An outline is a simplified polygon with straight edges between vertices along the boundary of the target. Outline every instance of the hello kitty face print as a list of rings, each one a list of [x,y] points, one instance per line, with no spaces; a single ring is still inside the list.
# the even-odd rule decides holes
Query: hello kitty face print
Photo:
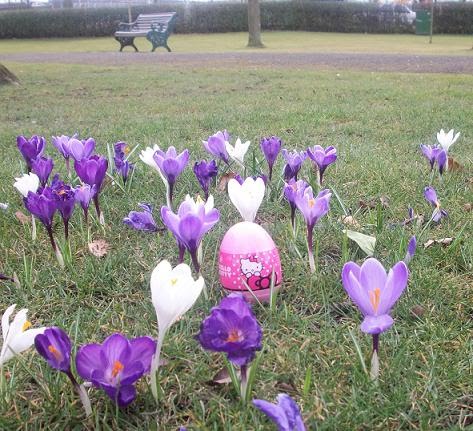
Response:
[[[263,267],[261,263],[256,261],[252,261],[249,259],[240,259],[241,268],[240,266],[240,268],[242,273],[248,278],[249,278],[254,275],[256,276],[260,276],[262,271]]]

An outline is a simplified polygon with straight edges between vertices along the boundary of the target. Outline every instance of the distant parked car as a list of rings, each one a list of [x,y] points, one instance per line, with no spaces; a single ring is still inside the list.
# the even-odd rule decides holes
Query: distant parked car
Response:
[[[386,20],[397,18],[402,22],[411,25],[415,23],[416,17],[416,12],[413,11],[407,6],[399,4],[384,4],[378,9]]]

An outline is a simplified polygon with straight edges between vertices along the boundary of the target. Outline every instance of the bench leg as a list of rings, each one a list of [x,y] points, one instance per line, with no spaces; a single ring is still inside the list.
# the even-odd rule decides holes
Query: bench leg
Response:
[[[165,48],[166,48],[168,52],[171,52],[171,50],[169,46],[168,46],[166,42]]]
[[[119,42],[121,46],[120,47],[119,52],[122,52],[124,47],[128,46],[132,46],[135,50],[135,52],[139,52],[138,48],[135,46],[134,41],[134,37],[115,37],[115,39]]]

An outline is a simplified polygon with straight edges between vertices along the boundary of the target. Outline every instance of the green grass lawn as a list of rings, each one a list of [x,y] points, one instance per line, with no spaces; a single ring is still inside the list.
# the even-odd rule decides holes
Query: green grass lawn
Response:
[[[367,365],[372,340],[358,330],[362,316],[348,300],[340,281],[340,271],[346,260],[362,261],[365,257],[354,243],[343,249],[342,206],[333,198],[330,212],[315,231],[318,247],[317,274],[310,276],[306,257],[304,227],[301,218],[296,241],[289,230],[289,206],[277,196],[262,203],[258,221],[268,230],[279,247],[285,280],[274,311],[254,306],[263,330],[264,353],[256,379],[253,397],[273,400],[279,392],[289,392],[300,405],[308,430],[389,429],[460,429],[473,422],[472,365],[473,246],[470,214],[463,205],[473,202],[471,156],[473,140],[473,76],[309,71],[254,68],[250,70],[198,68],[125,68],[11,63],[23,84],[18,87],[0,87],[2,106],[0,113],[0,202],[10,202],[8,212],[0,212],[0,272],[19,275],[21,288],[1,283],[0,312],[13,303],[29,308],[29,317],[35,326],[59,325],[70,333],[76,347],[88,342],[100,342],[116,330],[130,336],[157,335],[156,317],[150,299],[149,276],[156,263],[165,258],[176,264],[177,250],[170,234],[146,234],[130,230],[121,220],[143,200],[156,206],[156,219],[165,200],[161,179],[139,160],[129,193],[109,184],[100,195],[107,225],[103,228],[94,221],[91,230],[92,239],[105,238],[112,247],[107,257],[97,258],[88,253],[86,232],[78,209],[71,222],[73,265],[62,271],[56,264],[42,226],[38,226],[38,241],[32,244],[29,229],[15,220],[14,211],[25,211],[12,182],[22,171],[22,162],[14,141],[18,134],[51,136],[79,132],[82,137],[94,136],[100,153],[106,154],[106,145],[121,140],[143,148],[152,143],[190,149],[192,162],[207,157],[200,140],[225,127],[232,135],[253,141],[250,150],[261,161],[258,143],[261,136],[280,135],[288,149],[303,149],[316,144],[337,146],[339,160],[326,171],[326,186],[336,190],[345,207],[361,223],[360,231],[377,236],[375,256],[388,266],[403,258],[407,239],[420,230],[396,225],[406,217],[409,206],[429,217],[432,210],[422,196],[429,179],[428,164],[420,154],[419,143],[434,143],[438,129],[457,129],[463,133],[451,151],[465,170],[447,174],[441,183],[436,176],[433,183],[449,216],[440,226],[427,227],[411,265],[409,287],[394,310],[395,326],[380,337],[380,383],[375,386],[364,372],[357,350],[357,344]],[[208,383],[224,363],[221,355],[204,352],[193,338],[202,320],[223,295],[218,282],[216,254],[225,231],[240,218],[225,193],[213,188],[217,208],[222,212],[220,223],[205,237],[203,273],[211,295],[208,302],[201,297],[190,312],[170,330],[162,352],[168,364],[159,371],[164,395],[157,407],[144,379],[138,385],[138,399],[128,408],[118,412],[103,392],[91,389],[93,416],[87,421],[64,376],[51,370],[33,350],[6,364],[9,398],[0,405],[0,430],[35,429],[174,430],[185,424],[189,429],[242,431],[274,429],[254,407],[242,408],[229,385],[213,386]],[[116,48],[112,39],[98,39],[89,47],[87,41],[1,41],[1,52]],[[343,52],[343,40],[362,51],[372,48],[357,46],[356,40],[388,40],[402,52],[402,37],[314,34],[312,39],[339,40],[338,49]],[[177,183],[175,203],[200,190],[189,166]],[[225,46],[210,46],[211,36],[201,36],[201,51],[228,49],[231,37],[236,50],[245,43],[244,35],[224,35]],[[383,197],[389,197],[388,208],[359,211],[359,202]],[[422,242],[445,237],[456,237],[452,246],[423,249]],[[174,36],[170,44],[178,50],[190,51],[190,36]],[[64,162],[49,142],[47,154],[54,157],[58,172],[65,173]],[[459,42],[451,50],[468,49],[468,38],[450,38]],[[300,177],[314,179],[308,161]],[[440,51],[440,36],[431,48],[447,54],[449,42]],[[283,39],[281,33],[264,35],[268,45],[272,37]],[[405,40],[424,42],[425,38],[406,36]],[[281,190],[280,178],[273,181],[273,189]],[[415,306],[422,306],[423,313],[412,314]],[[284,164],[279,160],[275,171],[279,174]],[[57,238],[63,238],[58,221]]]
[[[265,52],[316,52],[339,53],[391,53],[426,55],[473,55],[472,47],[473,40],[470,36],[446,35],[435,35],[431,45],[427,36],[405,35],[357,34],[301,32],[263,32],[263,40],[266,46]],[[69,39],[19,40],[0,40],[0,53],[31,52],[78,52],[117,51],[120,45],[111,37],[103,38]],[[246,51],[247,33],[227,33],[223,34],[182,34],[172,35],[169,40],[169,44],[174,52],[195,53],[241,51]],[[145,38],[136,38],[136,44],[141,51],[149,51],[151,46]],[[254,48],[252,52],[262,52]]]

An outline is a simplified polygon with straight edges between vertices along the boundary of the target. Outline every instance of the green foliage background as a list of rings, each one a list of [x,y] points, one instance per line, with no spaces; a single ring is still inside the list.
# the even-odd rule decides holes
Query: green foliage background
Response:
[[[332,32],[377,33],[414,33],[414,26],[403,23],[396,17],[388,17],[380,14],[376,5],[371,4],[332,2],[302,2],[264,2],[261,6],[262,26],[264,30],[286,30]],[[0,12],[0,38],[75,37],[111,36],[116,30],[119,22],[128,20],[128,8],[109,9],[20,10]],[[171,3],[146,6],[132,7],[132,14],[134,18],[140,13],[177,11],[176,33],[202,33],[247,31],[247,7],[245,3],[188,3],[187,9],[183,3]],[[473,4],[440,4],[435,6],[434,33],[469,34],[473,33]]]

